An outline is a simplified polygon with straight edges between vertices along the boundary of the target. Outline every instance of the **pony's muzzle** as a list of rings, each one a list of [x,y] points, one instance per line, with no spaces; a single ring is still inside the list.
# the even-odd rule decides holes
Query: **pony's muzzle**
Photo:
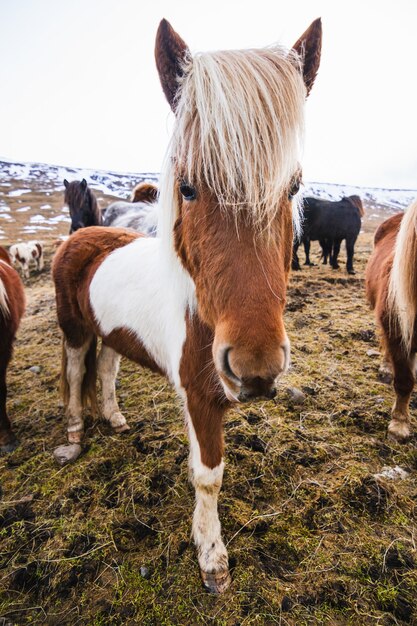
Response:
[[[228,399],[235,402],[247,402],[259,399],[273,399],[276,394],[276,379],[287,370],[289,363],[289,343],[287,337],[275,352],[273,358],[264,357],[241,359],[237,348],[230,346],[223,347],[218,350],[216,361],[221,381]]]

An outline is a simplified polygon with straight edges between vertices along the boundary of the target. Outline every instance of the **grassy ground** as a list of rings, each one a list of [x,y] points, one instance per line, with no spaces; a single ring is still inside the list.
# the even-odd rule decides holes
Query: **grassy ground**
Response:
[[[46,271],[26,281],[27,313],[22,324],[9,377],[9,408],[21,445],[14,453],[0,459],[0,624],[72,625],[168,625],[211,624],[229,626],[284,624],[368,625],[417,624],[416,481],[417,459],[416,438],[402,447],[385,439],[393,390],[378,380],[378,346],[373,319],[364,300],[364,267],[371,248],[371,236],[363,233],[357,243],[357,276],[316,266],[292,275],[286,321],[292,345],[293,368],[281,383],[276,401],[250,405],[230,412],[225,423],[227,459],[219,512],[232,566],[233,587],[221,597],[209,596],[201,587],[196,556],[190,536],[194,492],[187,481],[187,442],[180,408],[167,381],[123,360],[119,378],[119,402],[132,428],[128,435],[115,437],[103,423],[90,420],[85,450],[75,465],[57,468],[51,451],[65,440],[65,422],[57,393],[60,362],[60,336],[55,319],[53,291],[49,273],[52,246],[47,247]],[[398,466],[410,472],[408,478],[396,481],[374,476],[385,466]],[[294,405],[288,387],[300,388],[306,396],[303,405]],[[33,366],[41,367],[39,374],[28,369]]]

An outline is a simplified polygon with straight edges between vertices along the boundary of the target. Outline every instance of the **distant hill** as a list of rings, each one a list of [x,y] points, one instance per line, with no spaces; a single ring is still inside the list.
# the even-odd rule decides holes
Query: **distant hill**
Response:
[[[102,208],[117,198],[127,198],[135,185],[144,180],[157,183],[159,178],[158,173],[120,173],[67,167],[38,163],[13,162],[4,160],[0,162],[0,239],[7,243],[20,238],[27,239],[37,236],[43,239],[51,239],[68,232],[68,214],[63,208],[63,179],[73,180],[85,178],[96,194]],[[337,200],[346,195],[358,194],[362,198],[366,211],[363,227],[370,232],[389,214],[405,209],[417,196],[417,190],[367,188],[331,183],[305,182],[304,194],[331,200]]]

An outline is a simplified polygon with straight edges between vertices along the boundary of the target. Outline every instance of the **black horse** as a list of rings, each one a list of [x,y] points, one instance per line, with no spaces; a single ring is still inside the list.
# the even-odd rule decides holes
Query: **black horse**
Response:
[[[306,256],[305,265],[312,265],[309,255],[311,240],[318,240],[322,249],[323,264],[327,264],[327,258],[334,269],[339,269],[338,257],[342,240],[346,239],[347,262],[346,266],[348,274],[354,274],[353,264],[354,246],[361,227],[361,219],[364,215],[364,209],[360,196],[352,195],[335,202],[309,197],[303,199],[303,231],[300,239],[294,241],[292,266],[293,270],[299,270],[300,266],[297,253],[299,245],[303,242]]]
[[[87,180],[68,182],[65,178],[64,182],[65,192],[64,202],[69,208],[71,220],[70,234],[81,228],[96,225],[102,225],[102,219],[101,212],[94,194],[87,184]]]

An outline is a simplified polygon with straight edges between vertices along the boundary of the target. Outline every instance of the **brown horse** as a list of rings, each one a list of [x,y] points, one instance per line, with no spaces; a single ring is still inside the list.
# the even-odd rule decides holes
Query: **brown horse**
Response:
[[[25,298],[23,285],[17,271],[12,268],[10,257],[4,248],[0,248],[0,455],[10,452],[15,448],[18,442],[12,430],[11,425],[6,409],[7,386],[6,381],[6,373],[12,354],[13,343],[25,306]]]
[[[69,209],[71,220],[70,234],[81,228],[102,224],[102,220],[101,211],[99,207],[95,196],[93,192],[88,186],[86,180],[69,182],[65,179],[64,181],[65,191],[64,201]]]
[[[88,401],[95,407],[96,336],[103,338],[97,368],[102,386],[102,414],[118,433],[129,428],[115,401],[115,379],[121,354],[166,376],[173,382],[183,403],[190,440],[190,475],[197,495],[192,529],[204,585],[213,592],[225,591],[230,581],[227,550],[222,540],[217,504],[224,469],[222,419],[230,403],[275,397],[275,379],[286,370],[289,360],[289,344],[282,318],[291,259],[294,217],[299,216],[292,200],[300,184],[299,150],[302,133],[305,101],[318,71],[321,46],[321,21],[316,19],[290,52],[278,46],[264,49],[202,53],[192,57],[186,45],[164,19],[157,32],[155,57],[163,89],[177,119],[160,184],[158,235],[156,239],[113,228],[89,228],[76,233],[58,249],[53,266],[59,324],[64,332],[65,348],[63,379],[67,409],[69,442],[76,445],[83,439],[83,405]]]
[[[392,412],[392,418],[388,427],[388,433],[391,438],[401,442],[406,441],[410,435],[409,399],[414,386],[415,355],[417,351],[417,327],[416,323],[417,303],[417,200],[404,213],[397,214],[389,218],[380,225],[375,234],[374,241],[374,250],[368,262],[366,273],[366,286],[367,298],[375,312],[376,319],[382,333],[382,342],[384,353],[383,371],[392,369],[394,386],[396,397]]]

